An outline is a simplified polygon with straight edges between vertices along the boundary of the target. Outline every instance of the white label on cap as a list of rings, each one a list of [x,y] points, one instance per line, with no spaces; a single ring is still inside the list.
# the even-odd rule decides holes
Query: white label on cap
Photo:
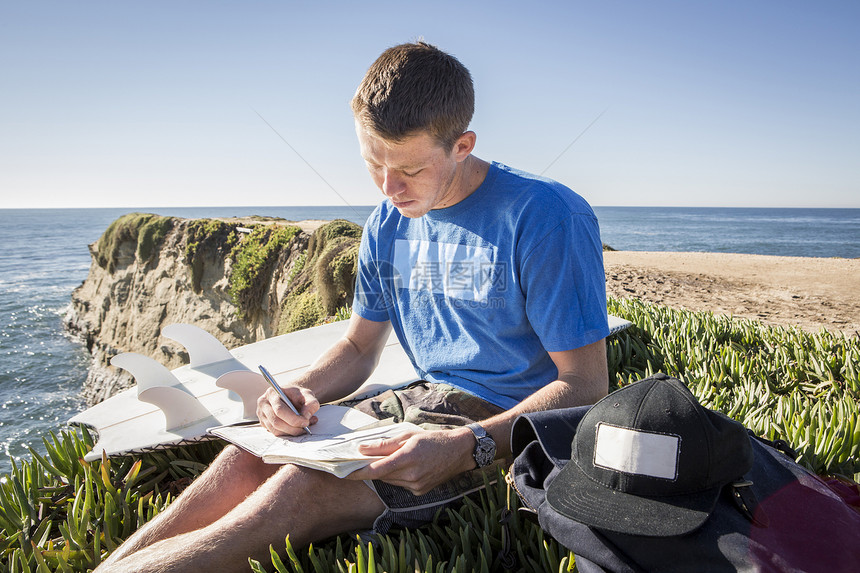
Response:
[[[636,475],[642,475],[675,480],[677,473],[680,437],[676,435],[658,434],[599,423],[597,431],[594,464],[599,467]]]

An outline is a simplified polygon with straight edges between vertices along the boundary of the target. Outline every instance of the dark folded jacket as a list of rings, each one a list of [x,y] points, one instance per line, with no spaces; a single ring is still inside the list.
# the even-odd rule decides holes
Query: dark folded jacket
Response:
[[[743,478],[752,485],[735,488],[730,484],[724,487],[713,513],[700,528],[686,535],[671,537],[636,536],[595,529],[559,514],[546,501],[546,488],[571,457],[571,442],[577,426],[589,407],[581,407],[526,414],[518,418],[512,430],[512,447],[515,458],[511,473],[515,487],[526,508],[534,512],[542,528],[575,554],[578,570],[583,573],[606,571],[621,572],[801,571],[808,572],[860,571],[860,514],[816,476],[779,451],[756,439],[751,439],[755,460],[752,468]]]

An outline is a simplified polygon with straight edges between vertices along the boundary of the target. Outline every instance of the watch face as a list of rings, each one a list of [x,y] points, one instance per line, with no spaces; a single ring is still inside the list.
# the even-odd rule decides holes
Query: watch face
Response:
[[[495,444],[491,438],[482,438],[478,443],[475,450],[474,455],[478,467],[484,467],[493,462],[495,455]]]

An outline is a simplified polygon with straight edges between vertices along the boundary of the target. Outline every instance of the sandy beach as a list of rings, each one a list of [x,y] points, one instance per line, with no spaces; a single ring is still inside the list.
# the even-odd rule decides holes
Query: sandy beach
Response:
[[[820,330],[841,331],[850,336],[860,336],[860,259],[785,257],[715,253],[614,251],[604,253],[608,295],[617,298],[635,298],[671,307],[711,312],[759,320],[764,323],[784,326],[795,325],[812,332]]]

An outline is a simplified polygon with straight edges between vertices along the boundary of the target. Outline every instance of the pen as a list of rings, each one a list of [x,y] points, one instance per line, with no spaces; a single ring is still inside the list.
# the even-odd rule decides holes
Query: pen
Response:
[[[258,367],[263,376],[266,380],[279,395],[282,400],[296,415],[301,416],[301,415],[283,391],[282,389],[276,382],[270,373],[261,364]],[[312,434],[311,430],[305,425],[304,429],[308,434]]]

